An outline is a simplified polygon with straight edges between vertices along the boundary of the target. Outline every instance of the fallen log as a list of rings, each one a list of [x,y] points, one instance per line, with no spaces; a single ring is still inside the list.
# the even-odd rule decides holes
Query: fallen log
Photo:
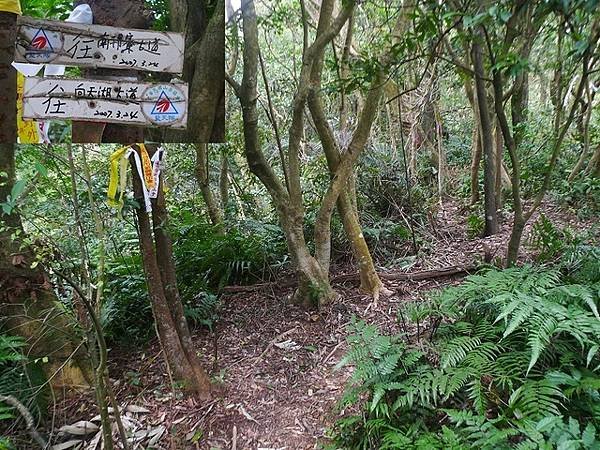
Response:
[[[409,273],[405,272],[379,272],[379,276],[382,280],[393,281],[407,281],[412,282],[474,273],[484,266],[451,266],[445,268],[426,270]],[[268,288],[287,288],[295,286],[298,282],[294,279],[288,280],[260,283],[251,285],[237,286],[227,286],[223,288],[223,293],[253,292]],[[331,284],[337,284],[347,282],[351,282],[358,283],[360,279],[358,272],[350,274],[344,274],[335,276],[330,279]]]

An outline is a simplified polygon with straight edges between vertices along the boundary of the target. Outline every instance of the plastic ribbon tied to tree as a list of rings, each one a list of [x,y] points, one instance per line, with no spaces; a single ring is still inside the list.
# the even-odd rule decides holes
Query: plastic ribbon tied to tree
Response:
[[[144,199],[145,208],[147,212],[151,212],[152,208],[151,199],[157,198],[160,181],[161,167],[164,156],[165,150],[160,148],[150,157],[144,144],[137,144],[140,150],[139,153],[130,147],[121,147],[112,154],[109,159],[110,166],[109,171],[109,183],[107,195],[109,205],[118,209],[120,216],[124,203],[124,198],[127,180],[127,169],[129,162],[129,158],[133,155],[137,172],[141,182]]]

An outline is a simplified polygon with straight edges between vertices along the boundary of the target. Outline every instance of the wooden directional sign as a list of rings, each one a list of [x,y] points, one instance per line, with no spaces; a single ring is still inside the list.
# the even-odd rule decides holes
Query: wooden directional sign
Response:
[[[101,80],[45,78],[30,77],[26,79],[24,88],[23,119],[71,119],[84,121],[107,122],[145,126],[168,127],[186,129],[187,113],[188,85],[184,83],[149,83]]]
[[[184,49],[184,35],[179,33],[160,32],[95,25],[79,24],[35,19],[26,17],[19,17],[15,60],[19,62],[38,63],[50,63],[60,65],[73,66],[129,69],[158,72],[181,73],[183,69]]]

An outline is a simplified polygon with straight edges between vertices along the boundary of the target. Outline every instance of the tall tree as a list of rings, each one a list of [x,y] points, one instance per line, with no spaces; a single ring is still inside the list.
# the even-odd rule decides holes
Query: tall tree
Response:
[[[345,232],[349,240],[354,257],[358,264],[361,286],[361,290],[371,295],[376,301],[379,297],[380,293],[389,294],[389,290],[384,287],[377,273],[359,221],[358,212],[354,206],[352,199],[356,194],[352,174],[337,200],[337,206]],[[340,163],[342,151],[335,137],[324,110],[322,98],[322,76],[325,51],[324,47],[315,57],[310,76],[312,87],[307,99],[307,104],[311,114],[325,154],[331,177],[335,176]],[[317,38],[330,26],[332,17],[334,2],[322,2],[317,29]],[[348,51],[351,44],[352,29],[353,21],[349,21],[346,36],[344,54]],[[345,98],[342,96],[342,116],[340,121],[342,126],[346,127],[346,123],[344,108]],[[401,25],[405,28],[407,20]]]
[[[578,3],[573,5],[571,9],[564,10],[560,7],[551,9],[540,6],[535,10],[536,5],[517,2],[505,27],[504,42],[500,49],[495,49],[488,37],[487,45],[492,67],[495,111],[512,166],[512,191],[514,214],[513,225],[507,251],[505,265],[510,266],[516,262],[525,225],[540,206],[550,186],[553,172],[563,148],[563,142],[570,128],[590,74],[598,62],[595,53],[600,35],[600,17],[577,14],[578,10],[586,7]],[[523,143],[527,116],[526,112],[528,83],[528,77],[521,72],[529,70],[526,66],[513,72],[513,86],[511,90],[511,124],[508,120],[504,104],[507,93],[506,84],[507,73],[504,69],[507,59],[517,52],[528,57],[528,50],[536,36],[539,29],[549,13],[554,13],[554,20],[558,23],[557,42],[558,53],[554,81],[554,111],[553,124],[550,136],[550,155],[541,185],[538,189],[532,204],[526,209],[521,196],[521,181],[520,150]],[[569,45],[582,49],[570,53],[571,70],[579,70],[579,74],[569,82],[578,80],[572,92],[565,88],[566,83],[563,57],[566,37],[573,38]],[[582,33],[575,35],[569,34],[568,30],[571,25],[567,18],[577,20]],[[567,101],[569,95],[572,99],[569,105]]]
[[[286,175],[285,184],[279,179],[263,153],[258,137],[257,90],[257,81],[259,54],[258,32],[255,8],[252,0],[242,2],[244,45],[244,63],[242,83],[238,84],[230,76],[228,80],[239,97],[242,106],[244,130],[244,150],[251,171],[258,177],[268,190],[278,213],[285,234],[289,252],[298,278],[298,286],[294,298],[297,302],[307,305],[324,305],[336,297],[328,279],[331,244],[330,220],[340,194],[347,184],[355,163],[364,148],[379,107],[385,79],[385,71],[391,63],[392,55],[389,47],[384,51],[368,89],[368,93],[347,150],[342,154],[319,208],[315,222],[314,233],[315,254],[310,253],[304,234],[304,214],[303,197],[300,176],[300,159],[299,154],[304,131],[305,107],[312,90],[311,77],[323,48],[337,36],[353,11],[355,3],[350,1],[344,3],[340,12],[328,25],[321,28],[312,42],[308,42],[308,25],[304,24],[304,40],[302,66],[292,104],[291,124],[289,128],[287,154],[282,161],[283,171]],[[402,21],[399,20],[394,30],[390,47],[399,41]],[[332,0],[322,2],[320,15],[328,13]]]
[[[479,27],[473,38],[471,56],[474,66],[476,94],[478,112],[477,116],[479,120],[479,129],[484,158],[484,204],[485,224],[484,235],[489,236],[498,233],[498,218],[496,202],[496,180],[495,149],[490,114],[490,110],[488,106],[484,77],[484,64],[482,52],[482,48],[484,36],[483,28]]]

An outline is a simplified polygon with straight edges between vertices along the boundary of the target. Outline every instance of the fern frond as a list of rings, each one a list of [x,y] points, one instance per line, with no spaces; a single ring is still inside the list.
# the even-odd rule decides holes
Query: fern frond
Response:
[[[539,419],[544,416],[555,415],[560,415],[560,408],[564,395],[558,387],[546,380],[535,381],[533,380],[528,380],[512,393],[508,401],[509,407],[517,418]]]

